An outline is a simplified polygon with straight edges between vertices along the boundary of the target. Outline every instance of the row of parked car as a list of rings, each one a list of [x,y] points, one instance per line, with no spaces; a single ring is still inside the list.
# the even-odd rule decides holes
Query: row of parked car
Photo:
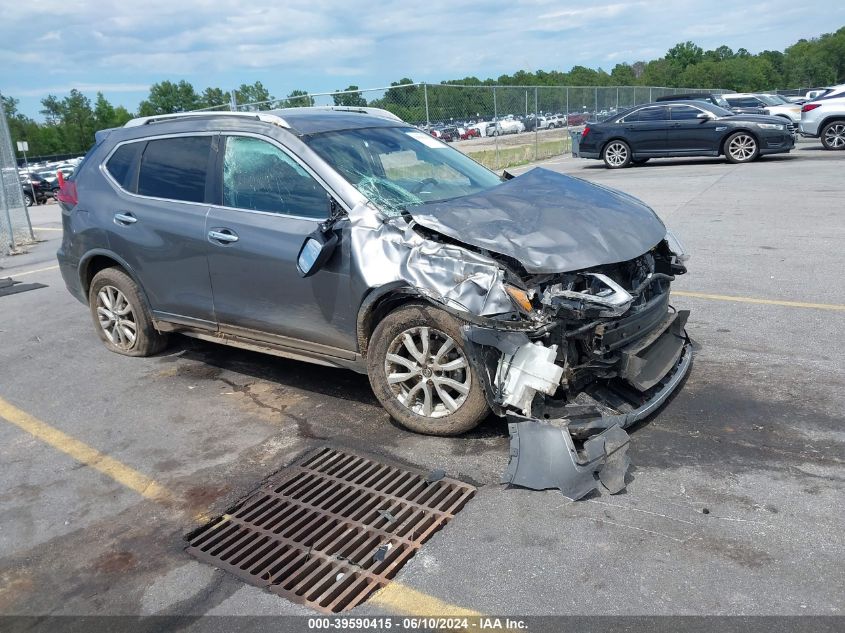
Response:
[[[575,156],[603,160],[608,168],[614,169],[643,164],[652,158],[690,156],[724,156],[730,163],[748,163],[763,155],[788,152],[794,148],[796,134],[819,139],[826,150],[845,150],[845,84],[829,88],[803,105],[778,103],[769,95],[676,95],[659,99],[653,103],[639,105],[585,127],[573,152]]]
[[[30,171],[19,170],[19,176],[23,193],[24,202],[27,207],[33,204],[43,204],[57,195],[60,184],[58,175],[60,171],[66,178],[73,172],[78,161],[72,161],[39,166],[34,165],[30,166]]]
[[[447,142],[451,142],[481,137],[490,137],[534,131],[583,125],[593,114],[584,112],[567,114],[555,113],[549,113],[538,115],[508,115],[488,121],[462,121],[457,123],[425,125],[419,127],[436,138]],[[614,110],[598,113],[605,115],[612,114]]]

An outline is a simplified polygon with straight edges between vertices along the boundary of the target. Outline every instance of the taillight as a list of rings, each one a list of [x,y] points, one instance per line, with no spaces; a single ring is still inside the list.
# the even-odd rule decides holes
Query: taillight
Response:
[[[71,207],[76,206],[78,202],[78,198],[76,184],[74,181],[66,181],[61,171],[58,174],[59,190],[56,196],[57,201]]]
[[[803,104],[801,111],[804,112],[808,112],[813,110],[821,106],[823,104],[813,103],[809,103],[804,105]]]
[[[585,126],[584,130],[582,131],[581,138],[582,139],[587,136],[587,135],[590,131],[590,127],[589,126]]]

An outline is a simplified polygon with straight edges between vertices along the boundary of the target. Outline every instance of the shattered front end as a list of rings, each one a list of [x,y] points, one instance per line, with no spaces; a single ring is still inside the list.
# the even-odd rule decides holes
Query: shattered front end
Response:
[[[503,326],[467,324],[463,331],[474,352],[472,358],[487,391],[489,403],[498,414],[508,418],[511,437],[511,460],[502,482],[538,489],[557,487],[568,497],[579,498],[602,483],[612,494],[623,489],[626,466],[627,433],[623,430],[656,410],[677,387],[690,368],[692,353],[685,329],[688,311],[676,311],[670,304],[670,284],[676,275],[687,272],[679,256],[670,249],[668,238],[648,252],[630,261],[567,274],[527,276],[515,305],[528,328],[515,332],[513,319],[504,321]],[[581,452],[575,448],[575,440],[584,441]]]

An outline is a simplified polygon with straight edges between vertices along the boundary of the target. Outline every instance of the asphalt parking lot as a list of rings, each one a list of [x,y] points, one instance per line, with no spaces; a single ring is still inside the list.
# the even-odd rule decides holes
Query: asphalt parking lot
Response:
[[[632,480],[623,495],[600,494],[572,503],[555,491],[508,490],[497,482],[509,459],[506,425],[495,418],[463,438],[436,438],[414,435],[395,426],[376,402],[365,376],[179,338],[157,358],[136,359],[111,354],[99,343],[87,310],[66,292],[53,257],[61,236],[58,206],[34,208],[31,218],[41,241],[26,254],[0,260],[0,275],[48,287],[0,298],[0,612],[7,614],[309,614],[310,610],[248,585],[185,554],[183,535],[226,508],[307,449],[322,445],[350,448],[428,470],[436,468],[479,487],[475,498],[402,569],[395,584],[356,610],[361,614],[464,612],[491,614],[698,614],[841,615],[845,609],[845,469],[845,282],[844,155],[823,151],[817,142],[801,142],[793,153],[735,166],[716,159],[654,160],[642,167],[610,172],[600,162],[561,158],[542,163],[545,167],[617,188],[647,201],[682,238],[691,254],[690,273],[675,282],[675,306],[692,311],[687,328],[696,345],[695,363],[685,385],[660,412],[631,431]]]

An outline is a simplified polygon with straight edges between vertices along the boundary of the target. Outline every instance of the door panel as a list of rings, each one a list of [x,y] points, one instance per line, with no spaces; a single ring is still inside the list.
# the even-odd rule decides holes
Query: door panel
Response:
[[[660,153],[666,151],[667,135],[670,122],[667,108],[662,106],[645,107],[629,116],[623,123],[625,135],[635,154],[641,154]]]
[[[700,109],[684,105],[670,106],[671,123],[667,138],[667,147],[671,152],[709,153],[717,151],[720,134],[716,132],[716,121],[712,119],[704,120],[696,118],[702,113]]]
[[[350,310],[348,249],[339,247],[327,266],[309,278],[302,278],[296,269],[296,259],[306,237],[328,217],[329,201],[327,192],[306,170],[274,144],[252,137],[228,136],[220,167],[222,204],[211,207],[206,222],[206,248],[217,319],[221,330],[237,332],[236,328],[250,330],[246,335],[273,342],[275,337],[287,337],[347,350],[357,349],[354,323],[356,315]]]
[[[128,190],[108,198],[113,207],[105,210],[110,248],[127,262],[137,275],[154,311],[205,321],[212,328],[214,320],[211,285],[209,280],[206,253],[205,222],[208,207],[204,202],[208,164],[210,160],[211,136],[183,136],[149,141],[143,148],[139,158],[140,171],[124,177],[120,184]],[[151,196],[178,196],[192,200],[157,199]],[[139,190],[146,195],[129,195]]]

